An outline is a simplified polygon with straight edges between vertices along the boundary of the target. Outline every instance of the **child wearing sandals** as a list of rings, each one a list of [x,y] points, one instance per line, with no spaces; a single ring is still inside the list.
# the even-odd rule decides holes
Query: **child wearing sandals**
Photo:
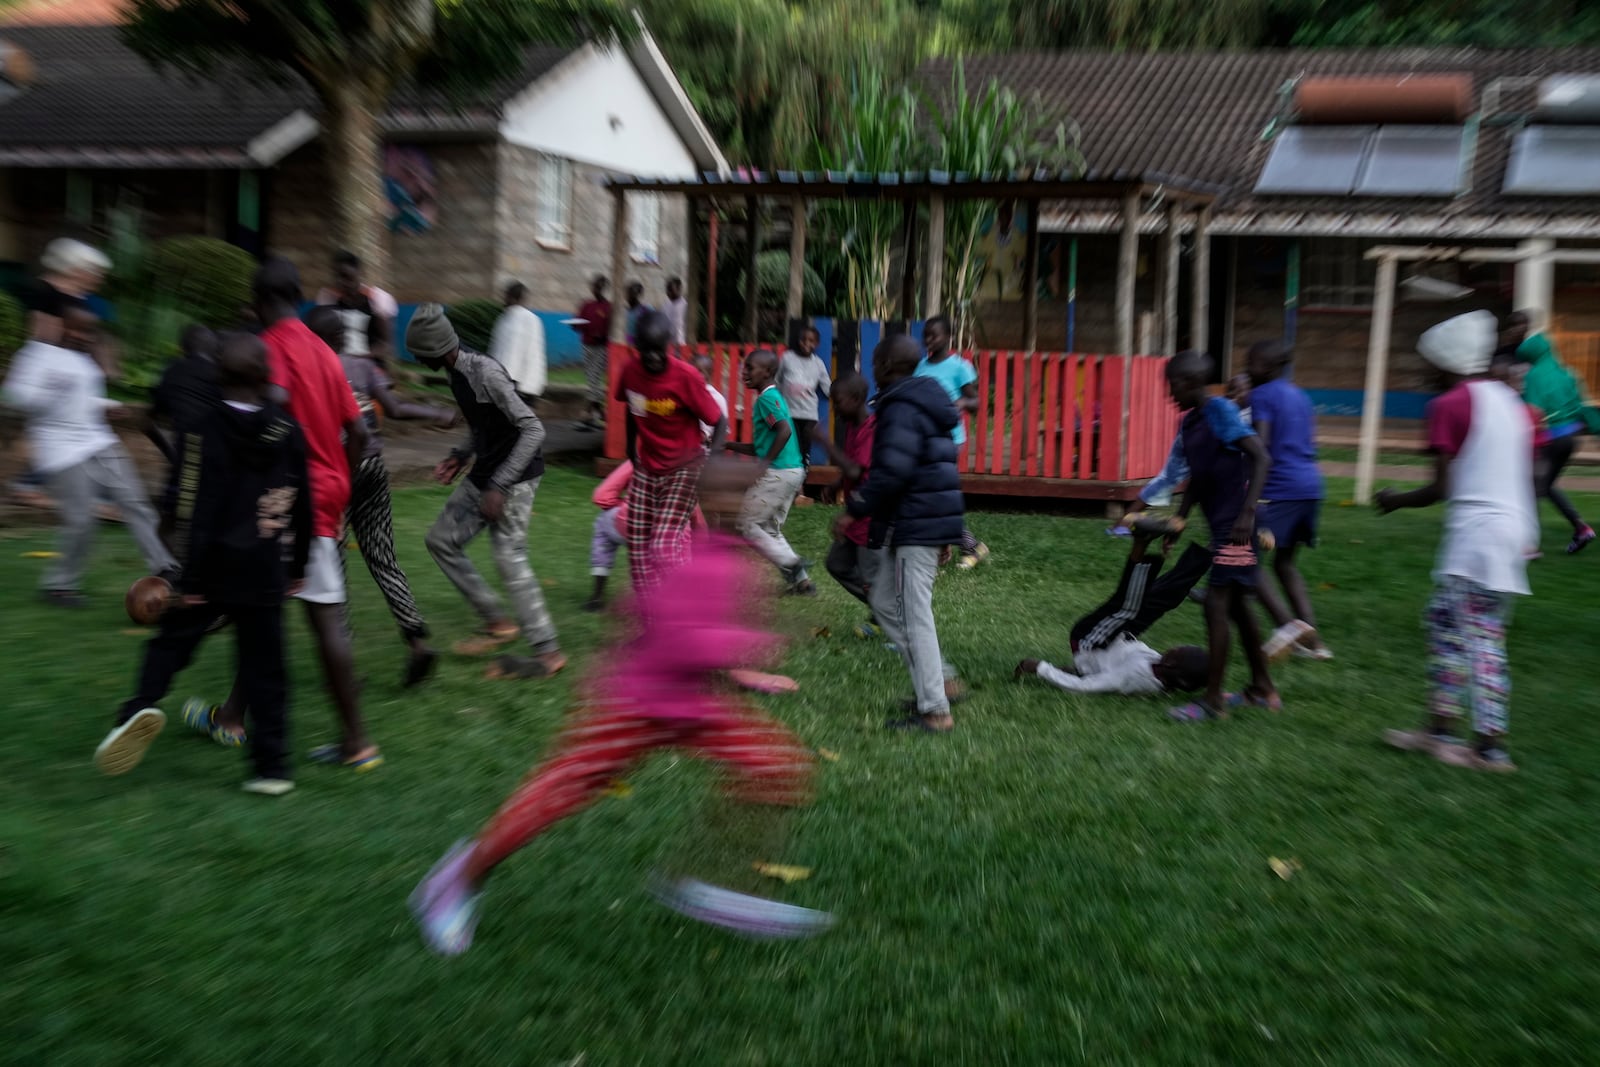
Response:
[[[1384,488],[1374,501],[1380,514],[1446,502],[1446,516],[1434,574],[1435,590],[1426,612],[1431,692],[1428,712],[1421,730],[1387,730],[1384,740],[1398,749],[1428,753],[1447,765],[1505,773],[1516,769],[1506,749],[1509,688],[1506,640],[1512,597],[1530,595],[1525,562],[1538,543],[1539,529],[1533,477],[1537,418],[1510,386],[1490,376],[1496,321],[1488,311],[1476,311],[1436,325],[1419,339],[1418,350],[1446,379],[1447,390],[1428,404],[1428,440],[1435,457],[1435,477],[1428,485],[1404,492]],[[1461,744],[1457,736],[1462,717],[1470,716],[1471,744]]]
[[[224,333],[217,362],[222,401],[183,435],[178,461],[173,544],[183,570],[174,590],[183,598],[163,614],[157,634],[146,645],[136,694],[120,707],[116,726],[95,751],[95,765],[108,776],[131,772],[166,722],[157,705],[217,619],[225,614],[232,620],[238,651],[235,687],[248,710],[250,755],[255,774],[242,788],[258,795],[279,796],[293,789],[288,769],[283,601],[304,578],[311,541],[312,523],[304,436],[292,417],[270,400],[265,346],[253,335]],[[212,707],[192,700],[184,708],[184,721],[229,747],[245,743],[242,734],[217,725]]]
[[[1208,356],[1188,350],[1170,360],[1166,373],[1171,397],[1184,414],[1180,426],[1184,454],[1190,467],[1190,480],[1176,518],[1184,521],[1197,503],[1207,519],[1213,558],[1205,606],[1209,659],[1206,691],[1201,699],[1170,711],[1178,721],[1194,722],[1223,717],[1229,707],[1249,705],[1278,709],[1282,704],[1269,673],[1259,628],[1249,602],[1258,580],[1259,562],[1255,545],[1256,507],[1271,463],[1252,427],[1243,419],[1237,405],[1223,397],[1207,397],[1207,385],[1213,369]],[[1251,672],[1251,683],[1241,694],[1224,694],[1231,628],[1237,626]]]
[[[707,832],[697,837],[682,863],[704,877],[658,876],[653,890],[660,902],[684,915],[753,937],[790,938],[820,933],[833,922],[827,913],[774,901],[753,892],[752,860],[772,860],[790,810],[809,801],[813,768],[811,753],[786,727],[721,689],[720,674],[774,657],[780,639],[754,625],[749,612],[768,600],[754,589],[760,577],[738,540],[722,531],[732,525],[755,474],[755,465],[714,457],[701,470],[698,495],[713,529],[697,539],[690,559],[664,572],[646,613],[636,608],[632,640],[594,661],[603,665],[541,766],[511,795],[473,841],[455,845],[417,887],[409,901],[427,947],[443,955],[462,954],[471,944],[486,878],[499,864],[558,822],[579,812],[648,756],[664,748],[683,749],[710,759],[724,769],[729,810],[706,820]]]

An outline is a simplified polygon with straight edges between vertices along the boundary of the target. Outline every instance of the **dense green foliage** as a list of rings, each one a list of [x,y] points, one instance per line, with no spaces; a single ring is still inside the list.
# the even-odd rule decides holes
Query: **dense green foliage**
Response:
[[[238,322],[241,310],[251,299],[251,283],[256,264],[255,259],[241,248],[213,238],[195,236],[174,238],[157,243],[150,251],[145,267],[152,282],[202,324],[214,328],[228,327]]]
[[[27,321],[25,312],[20,302],[8,293],[0,292],[0,374],[9,364],[10,358],[27,338]]]
[[[504,308],[496,301],[485,299],[472,299],[451,305],[448,310],[450,320],[462,342],[469,347],[481,352],[487,353],[494,326]]]
[[[695,103],[732,158],[764,167],[798,165],[814,141],[833,141],[832,122],[849,93],[855,71],[870,68],[896,86],[925,58],[997,51],[1073,48],[1150,49],[1397,45],[1534,46],[1600,43],[1600,4],[1573,0],[1265,0],[967,0],[643,0],[644,15]]]

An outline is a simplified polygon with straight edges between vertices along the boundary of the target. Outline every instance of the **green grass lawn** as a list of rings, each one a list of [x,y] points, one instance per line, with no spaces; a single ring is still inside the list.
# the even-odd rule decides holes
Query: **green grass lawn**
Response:
[[[820,598],[781,604],[799,695],[760,699],[811,744],[835,751],[782,859],[816,869],[788,898],[837,912],[837,930],[809,944],[752,944],[680,919],[649,901],[643,884],[665,841],[693,824],[708,778],[692,761],[659,757],[634,777],[632,795],[607,799],[514,858],[493,880],[476,948],[448,962],[423,951],[404,907],[408,891],[450,841],[473,832],[533,763],[560,720],[576,671],[553,683],[485,683],[472,663],[450,660],[421,692],[398,690],[402,652],[375,588],[353,556],[351,574],[366,714],[389,762],[368,776],[300,766],[298,792],[276,802],[241,794],[242,759],[170,725],[139,769],[120,779],[98,777],[89,758],[136,671],[141,641],[121,613],[121,593],[140,566],[124,532],[107,531],[90,582],[96,606],[68,615],[30,599],[49,531],[14,531],[0,538],[0,577],[11,656],[0,758],[0,1061],[21,1064],[883,1064],[1587,1062],[1600,1044],[1600,914],[1595,909],[1600,728],[1592,710],[1599,557],[1565,558],[1556,525],[1512,630],[1515,777],[1480,776],[1381,748],[1378,731],[1418,720],[1425,686],[1420,614],[1440,515],[1329,508],[1323,546],[1305,560],[1336,662],[1287,664],[1277,673],[1288,709],[1195,728],[1167,722],[1162,699],[1074,698],[1009,675],[1022,655],[1064,658],[1068,625],[1109,591],[1127,550],[1096,518],[977,512],[970,524],[995,550],[984,569],[941,577],[935,598],[945,650],[975,686],[952,737],[886,735],[878,723],[909,684],[888,650],[847,635],[862,611],[822,576]],[[558,468],[541,488],[529,541],[565,644],[581,665],[601,637],[601,622],[584,614],[592,478]],[[475,622],[427,558],[420,539],[445,494],[431,487],[397,494],[400,553],[443,644]],[[295,749],[330,738],[332,722],[301,620],[292,625]],[[212,639],[165,707],[227,688],[232,637]],[[796,510],[790,537],[820,559],[829,509]],[[1203,640],[1198,611],[1183,609],[1151,633],[1156,646]],[[1271,856],[1302,865],[1287,882],[1268,869]]]

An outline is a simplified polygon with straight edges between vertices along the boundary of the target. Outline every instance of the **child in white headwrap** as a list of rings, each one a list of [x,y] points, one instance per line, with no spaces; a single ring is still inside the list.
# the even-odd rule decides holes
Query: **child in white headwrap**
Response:
[[[1441,371],[1447,390],[1427,405],[1427,432],[1436,463],[1433,482],[1406,493],[1384,488],[1375,500],[1379,513],[1446,502],[1443,538],[1434,572],[1435,590],[1425,615],[1429,639],[1430,707],[1422,730],[1385,732],[1385,741],[1398,748],[1427,753],[1450,765],[1493,771],[1515,771],[1505,745],[1510,687],[1505,640],[1512,595],[1529,595],[1525,561],[1539,538],[1532,480],[1536,419],[1512,388],[1488,376],[1496,338],[1496,320],[1488,311],[1477,311],[1442,322],[1421,336],[1417,350]],[[1460,722],[1470,716],[1470,744],[1460,742]]]

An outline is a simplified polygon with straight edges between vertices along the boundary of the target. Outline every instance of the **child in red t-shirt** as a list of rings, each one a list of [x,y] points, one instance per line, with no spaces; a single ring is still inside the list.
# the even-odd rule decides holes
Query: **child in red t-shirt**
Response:
[[[702,422],[713,427],[708,449],[718,452],[726,436],[727,420],[712,399],[701,375],[689,362],[669,358],[666,349],[671,337],[671,324],[663,313],[651,311],[641,316],[637,332],[639,356],[621,369],[614,397],[626,405],[627,452],[635,467],[629,493],[628,547],[630,567],[636,593],[643,595],[659,584],[664,570],[682,564],[688,557],[691,519],[696,506],[696,480],[708,448],[699,427]]]
[[[860,374],[850,373],[833,382],[829,392],[832,411],[842,431],[842,443],[836,443],[829,435],[825,426],[816,426],[812,439],[826,449],[831,460],[841,471],[840,494],[843,498],[866,481],[872,453],[876,417],[867,408],[867,383]],[[830,575],[848,593],[871,608],[860,558],[866,550],[870,519],[860,518],[852,521],[830,548],[825,564]],[[875,617],[856,627],[856,633],[863,637],[881,636]]]

